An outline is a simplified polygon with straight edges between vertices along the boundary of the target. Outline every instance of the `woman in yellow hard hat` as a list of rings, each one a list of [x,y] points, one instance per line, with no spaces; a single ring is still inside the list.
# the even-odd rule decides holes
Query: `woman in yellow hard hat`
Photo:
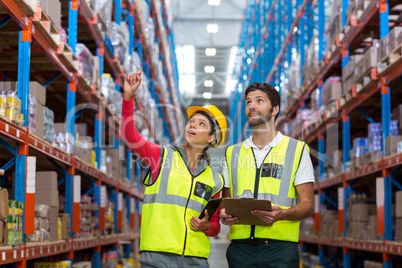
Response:
[[[211,169],[209,156],[206,151],[210,147],[218,147],[224,143],[227,126],[226,118],[218,108],[212,105],[201,107],[190,107],[187,111],[189,120],[186,125],[184,134],[185,144],[167,147],[148,142],[139,135],[134,126],[134,95],[141,82],[141,72],[137,72],[126,77],[124,85],[124,96],[122,110],[121,134],[128,144],[149,166],[150,170],[144,180],[145,190],[142,211],[140,252],[141,250],[140,262],[142,267],[210,267],[207,261],[210,250],[210,243],[207,236],[217,236],[220,230],[217,212],[212,216],[205,209],[205,217],[198,219],[210,199],[218,197],[224,184],[222,176]]]

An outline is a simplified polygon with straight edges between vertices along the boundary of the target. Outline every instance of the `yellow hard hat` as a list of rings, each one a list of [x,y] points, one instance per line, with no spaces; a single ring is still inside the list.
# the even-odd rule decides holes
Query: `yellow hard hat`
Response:
[[[225,135],[227,130],[227,121],[224,115],[216,106],[212,105],[205,105],[201,107],[199,106],[192,106],[187,109],[188,118],[189,118],[195,113],[199,111],[203,111],[212,116],[212,117],[217,123],[220,131],[217,131],[216,136],[217,141],[216,144],[210,146],[213,148],[216,148],[222,145],[225,139]]]

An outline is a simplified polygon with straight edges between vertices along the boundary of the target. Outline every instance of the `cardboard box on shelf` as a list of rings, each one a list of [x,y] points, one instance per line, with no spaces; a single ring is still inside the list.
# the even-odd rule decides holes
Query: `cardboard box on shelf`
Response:
[[[52,224],[57,224],[58,218],[58,213],[59,207],[57,207],[53,206],[49,208],[49,222],[52,226]]]
[[[58,31],[59,30],[61,23],[61,4],[59,0],[52,0],[48,2],[48,7],[47,11],[50,18],[53,22]]]
[[[385,267],[383,265],[383,263],[373,261],[369,261],[365,260],[364,263],[364,268],[381,268]]]
[[[57,223],[55,224],[50,224],[49,235],[49,241],[56,241],[60,240],[58,238],[58,225]]]
[[[368,165],[373,164],[371,163],[376,163],[382,159],[382,151],[372,151],[365,155],[365,164]]]
[[[400,104],[392,110],[392,117],[394,120],[398,120],[399,126],[399,134],[401,134],[402,136],[402,104]],[[402,37],[402,32],[401,35]]]
[[[8,235],[9,231],[8,229],[6,220],[4,219],[5,220],[0,220],[0,245],[4,245],[4,246],[8,245]]]
[[[385,140],[385,152],[386,156],[388,156],[393,155],[397,153],[397,146],[398,142],[402,141],[402,136],[400,135],[398,136],[388,136]]]
[[[399,36],[402,31],[402,26],[394,26],[390,31],[388,35],[389,45],[389,47],[390,51],[394,50],[399,44]]]
[[[331,81],[331,78],[329,78],[325,83],[323,87],[323,95],[322,101],[323,105],[326,105],[332,101],[339,100],[337,99],[341,98],[343,92],[342,89],[342,85],[340,80],[338,81]]]
[[[398,191],[396,192],[395,205],[395,217],[398,218],[402,218],[402,191]]]
[[[91,163],[92,159],[92,150],[94,145],[93,142],[93,138],[90,136],[82,136],[77,140],[76,141],[76,146],[75,151],[78,158],[89,164]]]
[[[47,105],[46,104],[46,88],[42,86],[42,85],[35,81],[30,81],[29,84],[29,94],[35,97],[39,103],[43,106]]]
[[[9,195],[7,189],[1,188],[0,186],[0,219],[5,219],[8,217],[9,213],[8,200],[9,202]]]
[[[79,139],[83,138],[88,136],[88,125],[85,123],[75,123],[75,128],[76,138]],[[91,141],[92,143],[92,138]]]
[[[395,240],[400,241],[402,241],[402,218],[397,218],[396,221],[395,236]]]
[[[108,166],[110,167],[109,174],[113,177],[117,178],[118,176],[118,160],[119,154],[118,150],[114,149],[109,149],[105,151],[107,152],[106,153],[109,158],[110,162]]]
[[[58,202],[59,194],[58,190],[36,190],[35,197],[35,203],[38,204],[42,204],[50,206],[57,206],[58,208]]]
[[[57,172],[51,171],[39,171],[41,172],[36,172],[36,189],[39,190],[57,190],[58,185],[58,179]]]
[[[377,232],[377,216],[375,215],[370,215],[368,219],[368,240],[380,240],[381,238],[381,237]]]
[[[70,237],[70,215],[68,214],[59,214],[59,216],[61,223],[61,239],[64,240],[68,240]]]
[[[352,209],[353,213],[352,216],[352,220],[356,222],[366,222],[368,221],[369,211],[369,204],[362,203],[360,204],[356,204],[352,205]]]
[[[363,57],[360,62],[360,71],[358,74],[358,79],[367,71],[373,67],[377,67],[377,61],[378,63],[377,56],[377,48],[375,47],[371,47],[364,53]]]
[[[96,84],[98,89],[100,89],[101,85],[100,68],[100,61],[98,56],[94,56],[93,59],[94,63],[93,70],[93,79],[92,84]]]
[[[54,125],[55,133],[66,133],[66,124],[64,123],[55,123]]]

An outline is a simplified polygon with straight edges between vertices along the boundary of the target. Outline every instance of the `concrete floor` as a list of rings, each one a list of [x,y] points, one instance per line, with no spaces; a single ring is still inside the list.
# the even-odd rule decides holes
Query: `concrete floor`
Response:
[[[221,231],[218,237],[218,239],[210,237],[211,245],[211,247],[210,256],[208,260],[210,265],[210,268],[228,268],[228,266],[226,258],[226,250],[230,242],[227,238],[228,236],[229,229],[226,225],[221,225]]]
[[[208,260],[209,264],[210,264],[210,268],[228,268],[228,266],[226,258],[226,250],[230,242],[225,237],[224,239],[223,237],[219,239],[211,238],[211,247],[210,256]]]

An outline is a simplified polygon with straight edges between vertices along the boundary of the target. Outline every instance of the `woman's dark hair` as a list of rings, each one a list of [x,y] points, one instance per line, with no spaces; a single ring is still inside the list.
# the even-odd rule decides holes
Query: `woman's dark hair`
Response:
[[[196,111],[191,117],[191,118],[196,114],[200,114],[206,117],[210,123],[211,127],[210,130],[209,135],[214,135],[216,136],[216,131],[215,127],[217,124],[212,117],[212,116],[207,113],[203,111]],[[207,145],[204,149],[201,155],[201,158],[204,158],[207,162],[209,166],[211,164],[211,160],[209,155],[207,152],[208,148],[209,150],[210,145],[217,142],[217,140],[215,137],[215,140],[208,144]]]
[[[268,97],[269,100],[271,101],[272,107],[273,108],[277,106],[279,106],[279,110],[280,112],[280,96],[278,91],[271,85],[267,83],[261,83],[255,82],[247,88],[245,92],[245,98],[247,98],[247,95],[251,92],[255,91],[260,90],[266,93]],[[280,113],[278,113],[275,118],[275,120],[276,120],[279,114]]]

